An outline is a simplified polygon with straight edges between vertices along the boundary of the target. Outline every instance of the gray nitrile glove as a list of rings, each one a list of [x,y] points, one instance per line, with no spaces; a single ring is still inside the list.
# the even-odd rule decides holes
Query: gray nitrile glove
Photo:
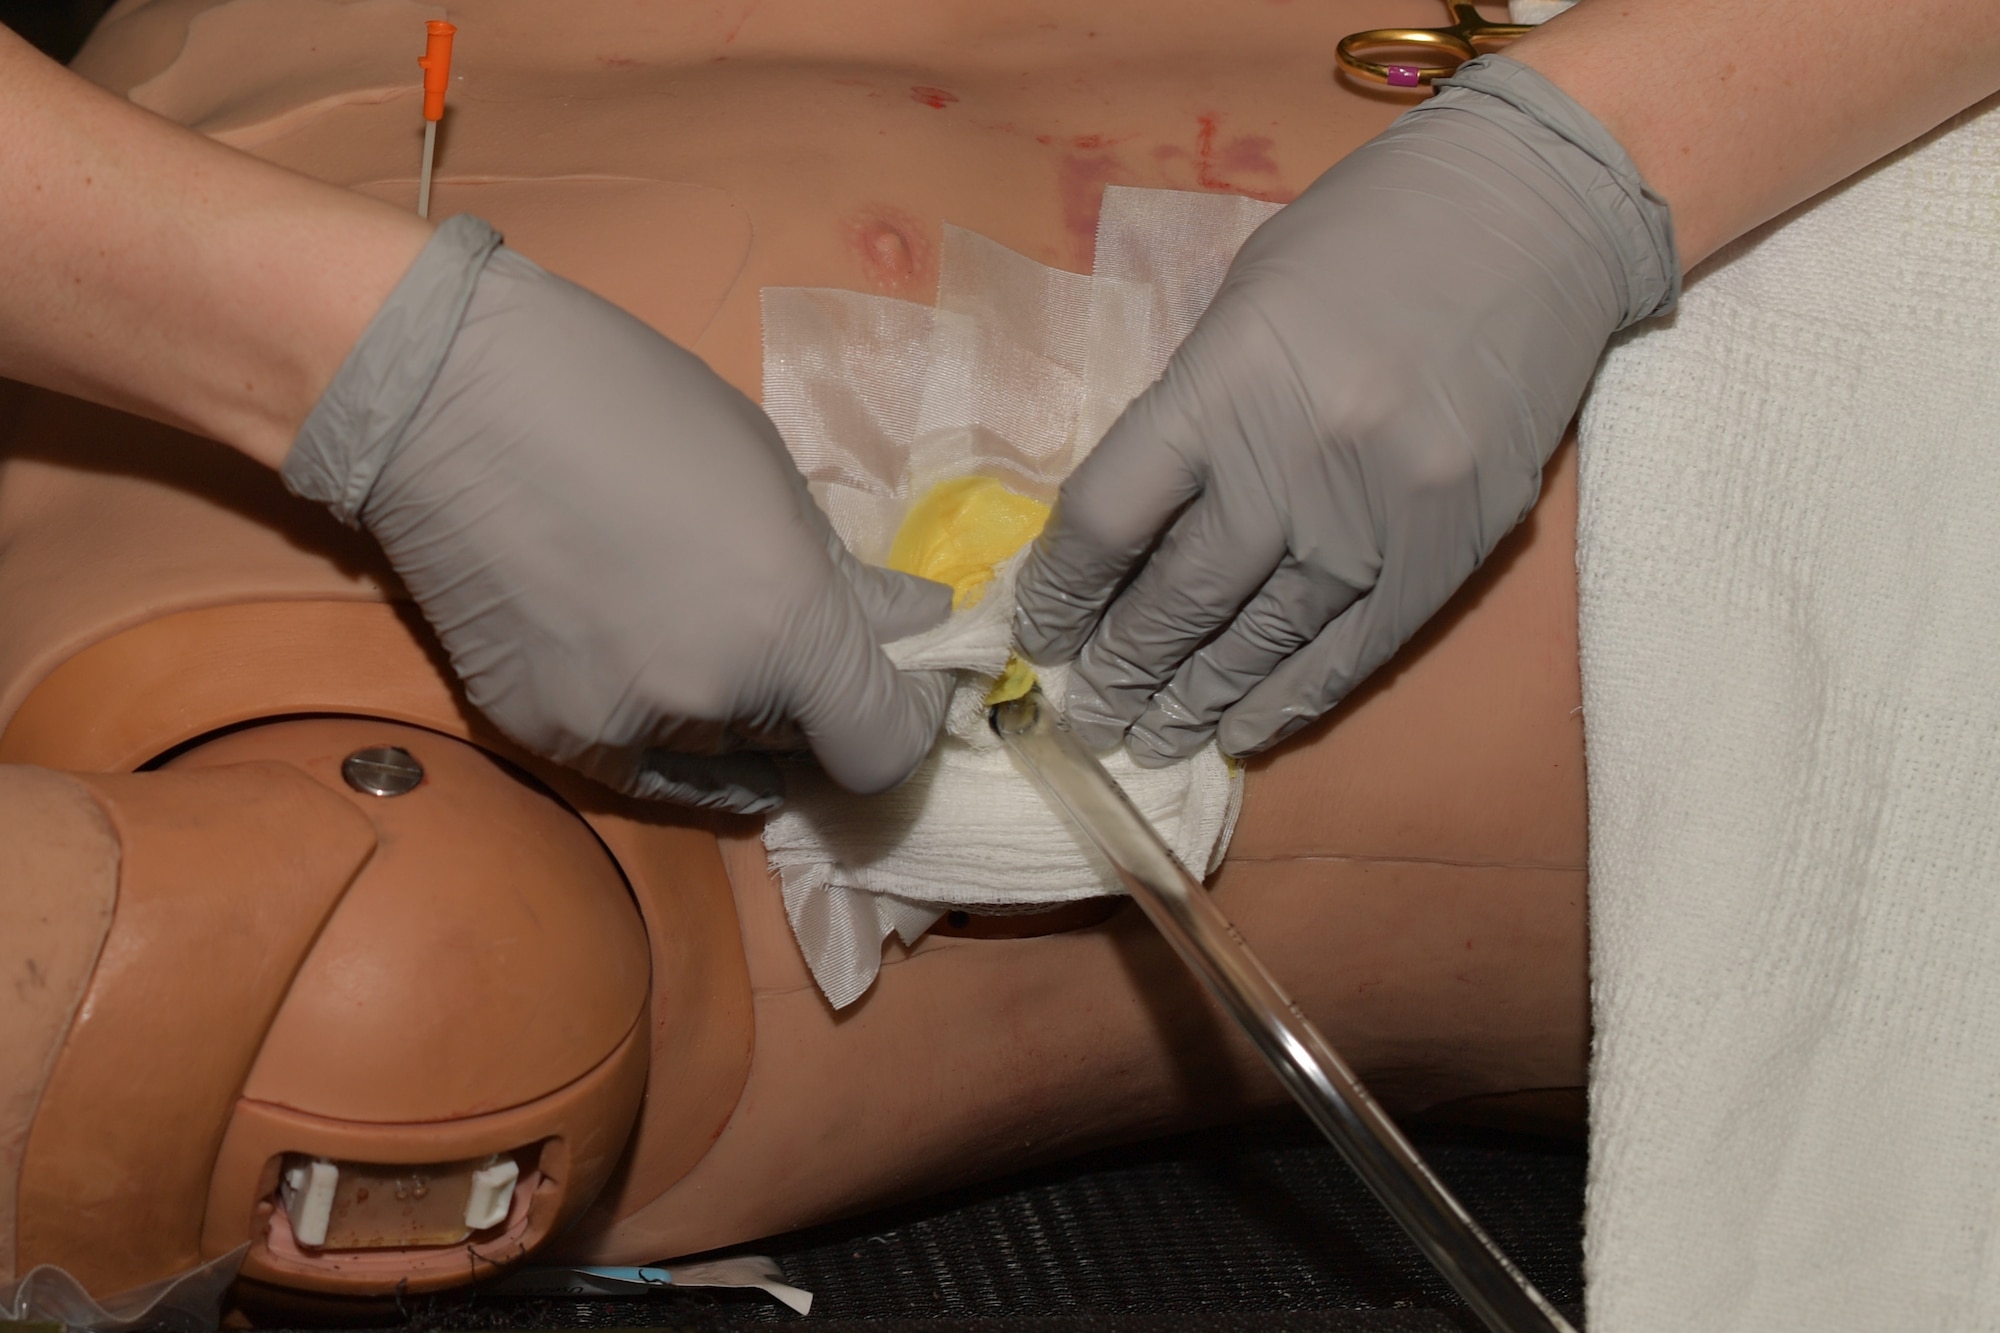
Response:
[[[1020,578],[1016,634],[1028,655],[1046,663],[1076,658],[1068,716],[1101,749],[1123,736],[1136,759],[1156,763],[1190,754],[1214,734],[1233,755],[1260,751],[1318,717],[1391,656],[1451,595],[1536,501],[1542,465],[1559,441],[1611,333],[1672,306],[1680,280],[1668,211],[1601,124],[1530,68],[1497,56],[1466,63],[1440,94],[1343,160],[1257,231],[1241,250],[1216,298],[1156,383],[1134,402],[1070,479]]]
[[[376,316],[302,429],[282,469],[287,484],[373,534],[438,634],[473,704],[520,745],[630,793],[737,811],[768,810],[783,799],[778,769],[760,749],[808,746],[834,780],[864,793],[895,785],[926,755],[945,714],[949,679],[897,672],[878,645],[944,619],[951,593],[942,585],[860,565],[832,533],[767,416],[696,358],[621,310],[505,249],[484,222],[463,216],[447,220]]]

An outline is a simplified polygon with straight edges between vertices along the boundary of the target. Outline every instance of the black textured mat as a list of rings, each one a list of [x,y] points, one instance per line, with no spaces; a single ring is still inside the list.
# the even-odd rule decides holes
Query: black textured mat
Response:
[[[55,59],[66,62],[72,58],[110,4],[110,0],[0,0],[0,24],[11,28]]]
[[[1444,1333],[1478,1326],[1337,1156],[1301,1119],[1218,1130],[1109,1151],[846,1222],[731,1249],[777,1257],[791,1282],[815,1294],[812,1326],[879,1333],[989,1329],[996,1333],[1167,1333],[1182,1330],[1380,1330],[1384,1333]],[[1431,1129],[1413,1135],[1427,1159],[1510,1256],[1572,1318],[1581,1298],[1581,1220],[1585,1162],[1581,1144],[1473,1131]],[[693,1289],[633,1300],[505,1296],[477,1289],[406,1300],[358,1322],[423,1330],[582,1327],[678,1328],[700,1333],[801,1321],[763,1293]],[[264,1326],[302,1323],[297,1311],[254,1310]]]
[[[1463,1309],[1451,1311],[1421,1310],[1234,1311],[1208,1309],[1135,1314],[1006,1317],[998,1315],[926,1318],[821,1318],[817,1313],[806,1319],[781,1311],[777,1317],[815,1333],[1484,1333],[1485,1326]],[[551,1310],[544,1321],[513,1326],[525,1330],[585,1327],[606,1331],[641,1328],[689,1333],[746,1333],[771,1327],[770,1320],[731,1306],[666,1301],[657,1309],[640,1313],[652,1323],[559,1323],[563,1310]],[[1566,1306],[1561,1311],[1580,1330],[1583,1326],[1578,1308]],[[439,1330],[488,1326],[448,1323],[438,1325]]]

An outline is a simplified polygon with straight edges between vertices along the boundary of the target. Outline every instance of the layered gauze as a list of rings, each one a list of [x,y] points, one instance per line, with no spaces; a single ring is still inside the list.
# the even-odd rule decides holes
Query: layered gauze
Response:
[[[764,839],[797,940],[819,986],[836,1009],[852,1003],[872,985],[890,932],[911,944],[949,909],[1021,913],[1110,892],[1071,832],[1010,760],[986,724],[989,704],[1032,683],[1010,651],[1015,569],[1062,482],[1133,397],[1154,380],[1212,298],[1239,246],[1276,206],[1241,197],[1110,187],[1103,198],[1093,273],[1085,276],[1041,265],[968,230],[945,226],[936,307],[835,289],[764,289],[764,403],[838,532],[860,558],[953,584],[956,608],[947,623],[888,648],[899,667],[959,673],[944,737],[910,781],[884,796],[854,797],[803,764],[788,774],[788,804],[766,823]],[[1106,766],[1187,867],[1204,874],[1220,863],[1240,800],[1241,776],[1213,743],[1189,759],[1158,769],[1140,769],[1120,751],[1105,755]],[[1041,672],[1043,690],[1060,705],[1065,685],[1062,668]]]

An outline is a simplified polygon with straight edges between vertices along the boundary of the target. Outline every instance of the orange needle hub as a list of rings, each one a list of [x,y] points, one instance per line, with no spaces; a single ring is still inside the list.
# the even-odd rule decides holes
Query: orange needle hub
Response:
[[[424,71],[424,96],[423,115],[426,120],[436,122],[442,118],[449,76],[453,40],[457,29],[451,22],[430,19],[427,23],[427,38],[426,53],[417,61]]]

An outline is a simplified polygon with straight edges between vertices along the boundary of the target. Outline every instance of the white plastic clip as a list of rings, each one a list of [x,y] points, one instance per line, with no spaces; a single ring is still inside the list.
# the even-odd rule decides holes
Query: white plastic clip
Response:
[[[285,1168],[281,1188],[281,1198],[296,1240],[302,1246],[317,1247],[325,1242],[339,1175],[336,1165],[323,1157],[308,1161],[295,1159]]]
[[[520,1173],[518,1164],[512,1159],[495,1157],[473,1173],[464,1219],[466,1226],[475,1231],[496,1225],[505,1220],[511,1208],[513,1191]]]

